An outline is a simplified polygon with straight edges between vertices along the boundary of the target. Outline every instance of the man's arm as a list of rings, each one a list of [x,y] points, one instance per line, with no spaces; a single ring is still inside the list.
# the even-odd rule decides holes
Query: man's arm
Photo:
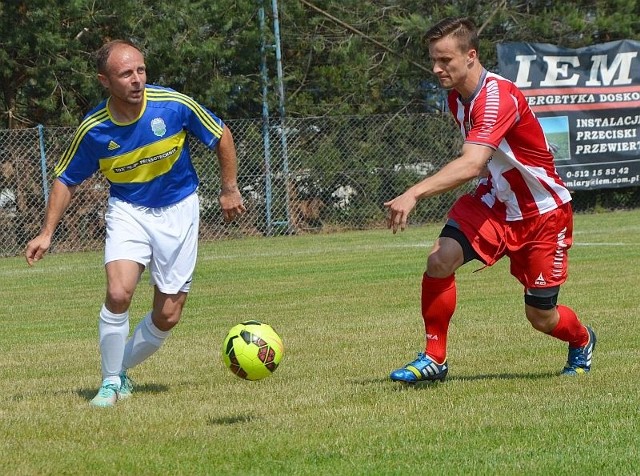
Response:
[[[398,229],[405,230],[409,213],[413,210],[418,200],[443,193],[456,188],[486,172],[485,166],[495,150],[487,146],[475,144],[465,143],[462,148],[462,152],[460,156],[447,164],[437,172],[411,187],[401,195],[383,204],[389,211],[387,222],[388,226],[395,234]]]
[[[54,232],[69,204],[76,190],[76,186],[67,186],[57,178],[53,183],[47,206],[43,223],[39,234],[27,244],[25,251],[25,257],[30,267],[37,261],[41,259],[50,246],[52,237]]]
[[[237,215],[242,214],[245,210],[242,198],[237,185],[237,159],[235,146],[231,132],[225,124],[219,143],[216,150],[220,166],[220,173],[221,189],[219,199],[223,214],[223,217],[226,222],[233,220]]]

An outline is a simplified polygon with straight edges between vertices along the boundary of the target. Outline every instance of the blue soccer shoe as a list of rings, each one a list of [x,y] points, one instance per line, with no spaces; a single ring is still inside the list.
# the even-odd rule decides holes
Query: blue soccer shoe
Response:
[[[573,376],[588,373],[591,368],[593,351],[594,351],[596,343],[596,336],[593,330],[587,326],[586,328],[589,335],[589,340],[585,346],[576,348],[569,347],[568,358],[567,362],[561,373],[563,375],[568,375]]]
[[[411,362],[399,369],[394,370],[390,375],[391,380],[409,383],[413,383],[435,381],[444,381],[448,372],[448,366],[446,360],[441,364],[437,363],[423,353],[419,353],[417,359]]]

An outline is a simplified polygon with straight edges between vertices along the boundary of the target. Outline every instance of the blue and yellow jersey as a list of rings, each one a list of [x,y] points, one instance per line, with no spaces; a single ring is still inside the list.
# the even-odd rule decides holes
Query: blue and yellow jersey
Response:
[[[109,113],[106,100],[87,114],[77,130],[70,146],[63,155],[54,170],[54,175],[67,185],[71,186],[79,184],[100,169],[109,182],[111,195],[134,204],[150,207],[162,207],[178,202],[195,191],[198,185],[198,177],[191,161],[187,138],[188,132],[213,149],[221,137],[224,125],[221,119],[189,97],[168,88],[147,85],[142,112],[139,118],[130,123],[116,123]]]

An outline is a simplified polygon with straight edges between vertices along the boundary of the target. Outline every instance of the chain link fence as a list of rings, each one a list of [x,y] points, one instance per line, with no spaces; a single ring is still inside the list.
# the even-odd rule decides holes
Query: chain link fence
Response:
[[[448,114],[433,113],[358,117],[291,118],[284,121],[239,120],[226,122],[234,134],[239,164],[239,182],[248,212],[233,223],[223,224],[218,202],[219,170],[215,155],[194,139],[190,140],[192,158],[200,177],[201,239],[205,241],[252,235],[268,236],[384,227],[386,214],[383,203],[401,193],[409,186],[436,170],[458,153],[463,141]],[[41,225],[55,163],[72,140],[75,128],[38,128],[0,131],[0,257],[20,254],[29,240],[37,234]],[[101,249],[104,238],[104,215],[108,194],[108,184],[99,173],[80,186],[53,239],[51,252]],[[411,223],[441,222],[454,199],[465,190],[457,190],[419,203],[411,217]]]
[[[218,202],[219,168],[214,154],[195,139],[190,138],[192,158],[201,179],[199,193],[201,201],[201,240],[212,240],[237,236],[290,234],[383,226],[385,213],[382,203],[398,194],[409,185],[442,165],[460,146],[460,141],[447,115],[426,115],[288,119],[284,121],[239,120],[226,122],[234,134],[239,164],[239,182],[248,212],[234,223],[223,224]],[[75,128],[40,128],[0,131],[0,161],[2,169],[0,180],[0,254],[6,256],[19,254],[40,228],[55,163],[72,140]],[[79,187],[54,236],[51,251],[76,251],[101,248],[104,237],[104,215],[109,185],[99,173]],[[436,199],[416,214],[414,221],[440,220],[454,197]]]

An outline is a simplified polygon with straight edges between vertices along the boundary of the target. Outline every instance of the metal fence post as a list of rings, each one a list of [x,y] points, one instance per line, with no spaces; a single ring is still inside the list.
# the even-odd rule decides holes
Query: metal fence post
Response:
[[[292,233],[291,220],[291,209],[289,187],[289,167],[288,158],[287,135],[285,116],[285,100],[283,78],[282,58],[280,40],[280,34],[278,8],[277,0],[272,0],[273,20],[273,24],[275,40],[275,48],[277,71],[279,108],[281,128],[281,140],[283,155],[283,161],[282,170],[284,178],[285,192],[285,206],[286,220],[278,224],[286,225],[287,233]]]
[[[272,235],[272,219],[271,215],[272,199],[271,165],[270,154],[269,121],[268,94],[268,79],[266,58],[265,16],[263,2],[262,0],[258,13],[260,23],[261,35],[261,64],[262,96],[263,101],[262,110],[262,129],[264,152],[265,182],[265,204],[266,236]]]
[[[48,201],[49,191],[49,185],[47,175],[47,170],[46,157],[44,137],[44,127],[41,123],[37,127],[38,131],[40,154],[41,169],[43,194],[45,205]]]

